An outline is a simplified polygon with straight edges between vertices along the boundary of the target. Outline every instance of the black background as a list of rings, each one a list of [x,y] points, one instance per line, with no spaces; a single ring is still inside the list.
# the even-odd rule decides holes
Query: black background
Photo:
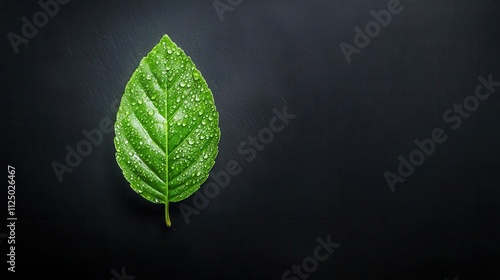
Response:
[[[370,11],[385,8],[388,1],[349,1],[245,0],[220,20],[211,1],[132,1],[90,0],[68,2],[16,55],[7,38],[9,31],[20,35],[23,15],[29,18],[41,8],[33,1],[1,1],[2,156],[5,163],[16,167],[17,228],[17,275],[29,274],[56,279],[111,279],[113,269],[144,279],[281,279],[283,272],[312,254],[318,237],[331,235],[332,241],[343,244],[308,279],[460,279],[499,278],[500,242],[499,110],[500,88],[454,132],[442,119],[443,112],[474,92],[478,76],[492,74],[494,80],[500,80],[500,2],[494,1],[437,0],[401,1],[404,10],[348,64],[338,46],[343,41],[353,45],[354,26],[364,27],[371,18]],[[260,152],[200,214],[192,216],[190,225],[185,224],[176,204],[171,204],[172,228],[165,228],[163,207],[148,202],[132,192],[114,159],[113,133],[104,135],[104,140],[60,184],[51,166],[52,161],[64,162],[66,145],[74,147],[84,138],[81,131],[97,128],[104,117],[115,118],[112,102],[122,96],[124,87],[140,60],[157,44],[163,34],[167,34],[192,58],[212,90],[220,116],[221,139],[215,171],[223,171],[228,160],[246,161],[237,151],[237,145],[267,126],[274,108],[286,108],[298,116]],[[387,170],[397,173],[398,155],[407,156],[415,147],[413,140],[427,138],[435,127],[443,127],[449,138],[392,194],[382,174]],[[6,271],[7,242],[1,240],[2,268]],[[193,206],[190,197],[184,203]]]

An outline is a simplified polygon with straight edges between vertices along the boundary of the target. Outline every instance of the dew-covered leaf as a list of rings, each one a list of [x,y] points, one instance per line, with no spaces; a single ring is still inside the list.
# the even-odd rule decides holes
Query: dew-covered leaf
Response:
[[[203,77],[192,61],[166,34],[147,56],[143,58],[127,84],[119,108],[115,124],[115,136],[116,160],[131,188],[149,202],[165,204],[165,216],[167,225],[170,226],[168,207],[169,202],[178,202],[192,195],[208,177],[210,171],[215,163],[220,137],[219,120],[212,93]]]

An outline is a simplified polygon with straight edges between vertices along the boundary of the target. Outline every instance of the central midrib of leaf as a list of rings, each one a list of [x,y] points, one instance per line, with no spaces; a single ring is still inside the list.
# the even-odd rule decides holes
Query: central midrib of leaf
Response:
[[[169,159],[169,152],[168,154],[169,148],[169,132],[168,127],[169,123],[168,112],[168,102],[169,104],[168,95],[168,85],[167,85],[165,94],[166,98],[165,107],[165,121],[164,125],[165,137],[165,162],[166,166],[165,171],[165,185],[166,183],[165,190],[165,217],[167,226],[171,227],[171,223],[169,215],[169,162],[168,157]],[[168,74],[169,72],[167,70],[167,81],[168,79]]]

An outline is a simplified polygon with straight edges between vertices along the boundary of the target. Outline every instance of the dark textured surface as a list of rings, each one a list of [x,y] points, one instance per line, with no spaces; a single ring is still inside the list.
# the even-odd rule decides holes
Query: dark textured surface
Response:
[[[343,41],[352,44],[355,26],[363,27],[371,19],[370,11],[385,8],[388,1],[283,1],[245,0],[220,21],[211,1],[88,1],[70,1],[15,55],[6,36],[9,32],[20,33],[23,15],[29,18],[40,9],[35,1],[1,1],[2,119],[2,158],[17,170],[17,262],[18,276],[33,271],[57,279],[112,279],[111,270],[124,268],[138,279],[281,279],[283,272],[312,254],[319,238],[331,234],[332,241],[343,244],[327,260],[321,263],[309,279],[463,279],[498,278],[500,254],[500,169],[499,89],[454,132],[442,119],[442,113],[474,92],[479,74],[500,80],[500,4],[496,1],[402,1],[404,10],[348,64],[338,46]],[[175,203],[171,209],[173,228],[164,227],[163,208],[143,200],[129,188],[114,158],[113,133],[105,134],[102,141],[60,184],[51,166],[53,161],[64,162],[66,145],[74,147],[85,138],[81,131],[95,129],[104,117],[115,118],[114,100],[119,99],[133,70],[164,34],[168,35],[191,57],[212,90],[220,116],[221,138],[220,149],[214,171],[224,170],[228,161],[247,162],[236,147],[267,126],[275,108],[281,110],[285,104],[296,117],[254,160],[243,165],[241,174],[232,177],[229,185],[186,225]],[[382,174],[387,170],[396,171],[399,153],[406,156],[415,148],[414,139],[428,138],[435,127],[445,128],[449,140],[437,147],[435,153],[392,193]],[[6,242],[1,242],[1,260],[6,259]]]

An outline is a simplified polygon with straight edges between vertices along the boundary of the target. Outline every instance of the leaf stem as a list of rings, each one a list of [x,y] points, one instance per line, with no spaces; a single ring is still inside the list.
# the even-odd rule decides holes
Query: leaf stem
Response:
[[[169,205],[168,198],[165,203],[165,214],[166,224],[169,228],[171,225],[171,223],[169,213]]]

